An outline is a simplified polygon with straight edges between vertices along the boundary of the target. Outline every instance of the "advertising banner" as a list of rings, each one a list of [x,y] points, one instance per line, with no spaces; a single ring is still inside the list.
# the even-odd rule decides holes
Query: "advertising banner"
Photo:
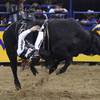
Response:
[[[0,62],[9,62],[9,60],[7,56],[5,46],[3,40],[3,36],[2,38],[3,34],[3,31],[0,31]]]

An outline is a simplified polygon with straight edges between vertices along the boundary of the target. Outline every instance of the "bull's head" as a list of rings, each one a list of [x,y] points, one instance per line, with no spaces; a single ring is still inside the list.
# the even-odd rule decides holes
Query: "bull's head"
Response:
[[[93,35],[93,40],[91,41],[93,41],[92,45],[92,49],[94,54],[100,54],[100,24],[98,24],[92,29]]]

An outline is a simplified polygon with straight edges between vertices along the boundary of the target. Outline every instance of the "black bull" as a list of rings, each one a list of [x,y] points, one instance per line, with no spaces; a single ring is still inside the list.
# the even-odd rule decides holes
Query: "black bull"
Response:
[[[46,63],[49,63],[46,65],[50,65],[50,69],[49,72],[51,73],[56,69],[59,62],[64,60],[65,62],[64,66],[60,69],[57,72],[57,74],[65,72],[72,61],[72,58],[80,53],[87,54],[87,55],[94,54],[100,54],[100,42],[99,37],[98,35],[94,33],[90,33],[84,30],[79,23],[74,20],[75,19],[70,18],[68,19],[64,19],[58,20],[53,19],[48,21],[47,25],[49,36],[49,41],[47,45],[49,44],[49,52],[47,49],[47,52],[43,54],[43,51],[41,46],[40,53],[41,58],[45,59]],[[7,28],[4,33],[3,37],[4,43],[6,47],[7,54],[10,60],[11,66],[12,71],[14,76],[14,81],[16,88],[16,89],[20,89],[21,87],[20,83],[18,79],[17,72],[17,51],[16,53],[17,47],[17,43],[18,31],[21,25],[20,21],[18,22],[16,22]],[[28,28],[34,25],[42,25],[43,23],[43,21],[27,21]],[[32,71],[35,76],[37,72],[37,71],[34,66],[33,67],[34,62],[30,65],[31,71]],[[32,38],[31,36],[32,40],[34,40],[33,36]]]

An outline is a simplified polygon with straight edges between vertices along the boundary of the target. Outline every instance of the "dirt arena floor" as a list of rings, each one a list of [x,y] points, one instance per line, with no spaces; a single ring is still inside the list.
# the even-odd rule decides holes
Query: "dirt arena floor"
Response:
[[[18,68],[18,73],[20,81],[22,85],[22,89],[18,91],[16,91],[15,87],[14,87],[12,74],[10,68],[11,67],[5,67],[1,66],[0,69],[0,100],[100,100],[100,65],[90,66],[89,66],[86,64],[77,64],[75,65],[70,65],[66,73],[57,76],[55,73],[48,75],[48,74],[44,67],[43,69],[41,66],[37,66],[38,68],[39,73],[36,77],[32,75],[31,71],[28,69],[27,69],[23,71],[22,72],[20,68]]]

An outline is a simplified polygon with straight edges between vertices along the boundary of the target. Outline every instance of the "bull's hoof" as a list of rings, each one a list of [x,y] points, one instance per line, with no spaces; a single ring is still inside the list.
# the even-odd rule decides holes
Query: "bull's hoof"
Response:
[[[39,73],[38,72],[37,70],[31,70],[34,76],[35,76]]]
[[[38,73],[38,71],[33,71],[35,72],[32,72],[35,77]]]
[[[58,75],[66,72],[66,70],[62,69],[60,69],[56,71],[56,75]]]
[[[16,90],[20,90],[21,88],[21,86],[16,86]]]
[[[16,90],[20,90],[21,88],[21,84],[18,82],[19,83],[15,82],[15,86]]]
[[[36,76],[38,73],[39,72],[35,69],[37,68],[31,67],[30,69],[34,76]]]
[[[49,70],[49,74],[51,74],[58,68],[56,67],[51,67]]]

